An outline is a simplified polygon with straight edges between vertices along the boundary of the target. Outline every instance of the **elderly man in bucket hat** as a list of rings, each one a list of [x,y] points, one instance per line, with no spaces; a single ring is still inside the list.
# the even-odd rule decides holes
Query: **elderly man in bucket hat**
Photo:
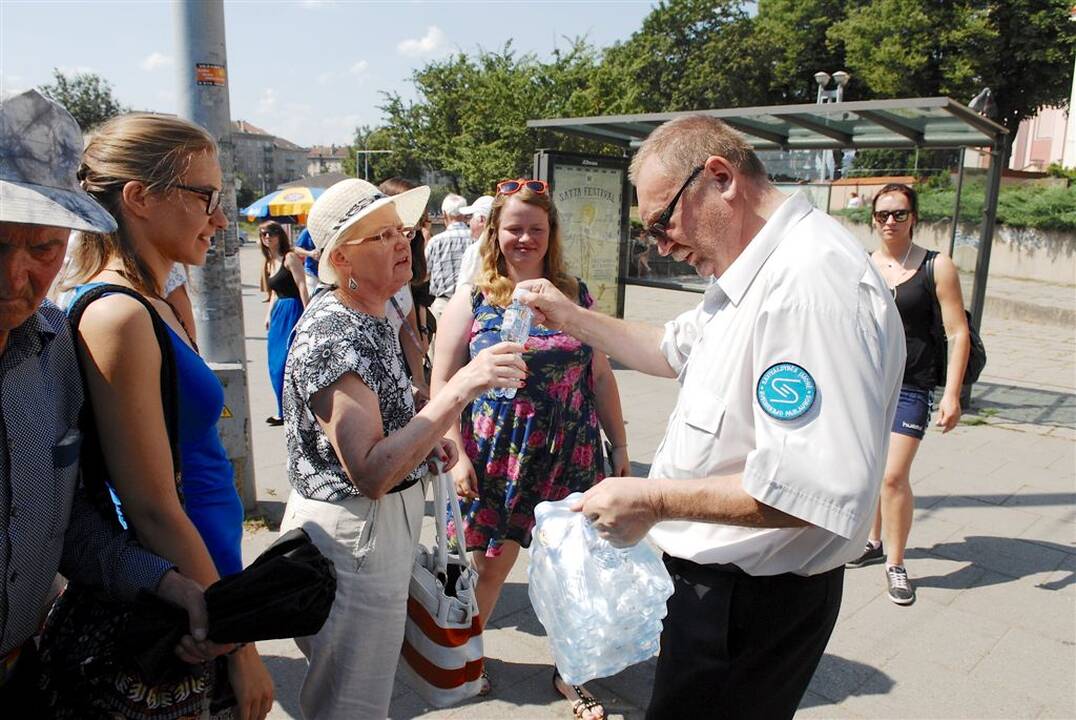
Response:
[[[140,590],[151,591],[189,611],[192,631],[175,650],[187,662],[202,662],[228,649],[205,641],[207,623],[202,587],[175,571],[171,564],[141,548],[94,509],[78,487],[81,435],[77,424],[84,397],[75,349],[64,312],[44,297],[61,266],[70,230],[107,233],[117,229],[113,217],[80,188],[76,175],[83,145],[79,127],[70,114],[57,104],[32,90],[0,100],[0,574],[0,708],[20,707],[28,717],[40,704],[37,689],[38,667],[34,640],[56,572],[101,587],[116,598],[133,599]]]

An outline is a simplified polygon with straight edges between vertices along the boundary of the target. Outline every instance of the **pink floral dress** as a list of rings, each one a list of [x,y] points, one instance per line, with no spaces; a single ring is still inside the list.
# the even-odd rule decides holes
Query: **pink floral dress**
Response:
[[[491,391],[479,397],[464,411],[461,425],[465,449],[478,477],[479,500],[461,502],[468,551],[484,550],[487,556],[497,556],[505,539],[529,547],[537,502],[562,499],[573,492],[586,490],[604,477],[599,424],[595,403],[592,348],[565,334],[539,326],[532,327],[523,356],[529,371],[525,386],[511,399],[496,398]],[[499,342],[504,308],[489,303],[477,288],[472,295],[473,321],[469,346],[472,359],[482,350]],[[594,303],[585,285],[580,281],[579,303],[588,308]]]

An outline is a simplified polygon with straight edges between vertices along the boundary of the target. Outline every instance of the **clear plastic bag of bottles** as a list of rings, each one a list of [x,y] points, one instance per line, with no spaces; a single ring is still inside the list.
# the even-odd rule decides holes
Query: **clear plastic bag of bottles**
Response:
[[[584,515],[567,509],[582,495],[575,493],[560,501],[539,503],[535,509],[536,524],[530,549],[529,595],[537,616],[545,628],[559,673],[569,684],[580,684],[596,678],[610,676],[656,655],[667,601],[673,591],[672,581],[657,553],[644,541],[630,548],[616,548],[600,538]]]

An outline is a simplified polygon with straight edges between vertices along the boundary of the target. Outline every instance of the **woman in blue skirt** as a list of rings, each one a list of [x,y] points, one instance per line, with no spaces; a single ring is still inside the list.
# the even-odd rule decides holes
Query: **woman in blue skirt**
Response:
[[[308,301],[307,289],[302,258],[292,250],[291,244],[282,226],[278,223],[270,221],[261,225],[259,231],[260,247],[265,260],[263,268],[263,280],[270,293],[271,303],[266,317],[268,361],[268,370],[277,401],[277,414],[266,419],[269,425],[282,426],[282,393],[285,368],[292,330],[298,321]]]

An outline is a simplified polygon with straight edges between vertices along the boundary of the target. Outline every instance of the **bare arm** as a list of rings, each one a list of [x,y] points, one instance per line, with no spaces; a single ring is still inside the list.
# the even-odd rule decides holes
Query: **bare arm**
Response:
[[[309,301],[305,277],[305,272],[302,259],[295,252],[286,254],[284,258],[284,263],[290,272],[295,283],[299,291],[302,304],[305,309]]]
[[[630,464],[627,449],[627,441],[620,398],[616,379],[607,357],[599,351],[595,351],[592,363],[595,380],[595,394],[596,408],[601,426],[612,447],[612,455],[611,459],[613,475],[624,476],[630,472]]]
[[[456,374],[441,390],[406,426],[385,436],[377,395],[354,373],[346,373],[335,382],[311,396],[311,406],[352,482],[366,496],[377,500],[429,455],[450,425],[457,420],[462,409],[474,396],[495,384],[501,387],[518,386],[526,368],[515,354],[521,351],[520,345],[501,343],[485,351],[473,362]]]
[[[965,313],[958,273],[950,257],[940,254],[935,258],[935,285],[945,331],[949,344],[949,352],[945,386],[942,399],[939,404],[939,417],[937,423],[946,432],[955,427],[961,415],[960,396],[970,349],[970,333]]]
[[[469,329],[473,319],[470,306],[470,290],[455,292],[442,314],[438,327],[435,358],[430,387],[431,397],[436,397],[448,383],[467,363],[469,356]],[[458,496],[469,498],[477,497],[477,478],[469,458],[464,450],[465,446],[458,420],[450,424],[445,435],[461,449],[460,460],[452,470],[452,474]]]
[[[204,586],[212,584],[219,576],[202,538],[182,508],[177,493],[160,389],[161,354],[148,313],[135,299],[116,295],[103,298],[87,308],[79,330],[80,347],[86,372],[89,393],[109,474],[129,523],[144,546],[177,566],[180,572]]]
[[[631,323],[580,307],[566,297],[547,279],[523,281],[517,286],[531,291],[521,299],[536,311],[536,321],[547,326],[566,332],[581,341],[606,354],[621,364],[644,373],[661,377],[677,377],[660,348],[664,329],[640,323]]]
[[[658,522],[668,520],[683,520],[762,528],[803,527],[809,525],[805,521],[759,502],[743,489],[741,475],[735,474],[685,480],[653,479],[626,477],[608,478],[586,492],[581,500],[572,509],[581,511],[593,520],[600,534],[614,544],[623,546],[636,544]]]

